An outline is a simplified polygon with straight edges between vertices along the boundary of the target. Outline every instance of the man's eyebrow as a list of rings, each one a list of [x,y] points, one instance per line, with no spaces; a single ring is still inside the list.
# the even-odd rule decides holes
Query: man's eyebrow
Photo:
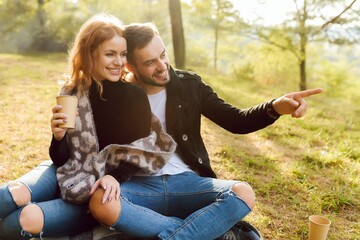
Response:
[[[147,64],[155,60],[157,58],[152,58],[154,59],[149,59],[143,62],[145,63],[142,64]],[[161,52],[160,56],[162,56],[166,53],[166,49],[165,49]]]

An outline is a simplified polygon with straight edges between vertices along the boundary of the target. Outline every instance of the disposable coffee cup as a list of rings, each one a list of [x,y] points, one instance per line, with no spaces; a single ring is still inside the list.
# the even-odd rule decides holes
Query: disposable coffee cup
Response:
[[[313,215],[309,217],[309,240],[326,240],[331,223],[332,222],[328,219],[322,216],[317,215]]]
[[[59,124],[59,127],[64,128],[75,128],[75,123],[77,111],[78,103],[78,98],[75,96],[65,95],[61,95],[56,97],[57,103],[57,105],[61,105],[62,107],[60,111],[59,112],[67,115],[67,122],[63,124]]]

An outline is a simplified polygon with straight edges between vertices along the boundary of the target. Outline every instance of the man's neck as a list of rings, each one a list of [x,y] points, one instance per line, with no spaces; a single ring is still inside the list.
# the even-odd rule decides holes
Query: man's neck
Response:
[[[148,95],[152,95],[158,93],[164,89],[165,89],[165,86],[159,87],[161,86],[152,86],[147,84],[143,84],[142,87],[146,93]]]

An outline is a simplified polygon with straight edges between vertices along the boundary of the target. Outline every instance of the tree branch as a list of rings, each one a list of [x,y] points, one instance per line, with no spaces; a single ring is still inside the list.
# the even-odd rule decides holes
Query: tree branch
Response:
[[[335,22],[336,22],[336,20],[340,18],[342,14],[343,14],[350,9],[357,0],[353,0],[351,4],[345,8],[342,12],[329,21],[325,23],[321,26],[321,30],[322,30],[327,26]]]

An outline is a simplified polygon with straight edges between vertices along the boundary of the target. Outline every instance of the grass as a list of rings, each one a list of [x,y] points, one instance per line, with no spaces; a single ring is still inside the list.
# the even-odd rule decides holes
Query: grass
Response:
[[[328,240],[349,240],[359,239],[360,233],[359,185],[360,179],[360,148],[359,144],[360,134],[360,94],[353,89],[359,89],[360,82],[352,81],[348,93],[337,94],[333,90],[308,99],[309,108],[306,116],[301,119],[296,119],[286,116],[267,128],[247,135],[234,135],[216,126],[206,119],[202,119],[203,125],[202,132],[212,160],[212,164],[220,178],[244,180],[252,185],[257,195],[257,207],[246,219],[258,227],[266,239],[277,239],[306,240],[308,231],[308,216],[312,214],[322,214],[332,221]],[[10,55],[0,54],[0,111],[1,127],[0,142],[0,184],[16,178],[27,172],[43,160],[49,159],[48,149],[51,138],[50,122],[51,108],[55,103],[55,97],[59,89],[58,81],[66,70],[66,56],[62,54],[30,55]],[[250,82],[245,82],[226,76],[211,76],[204,73],[202,78],[216,89],[220,96],[237,106],[245,108],[296,89],[283,89],[277,86],[266,86]]]
[[[275,124],[257,132],[246,135],[234,135],[218,128],[212,123],[205,119],[203,127],[204,138],[212,157],[213,166],[220,178],[237,179],[249,182],[257,194],[257,208],[246,218],[251,222],[255,223],[260,229],[266,239],[297,239],[302,240],[307,239],[308,229],[308,216],[314,214],[320,214],[329,218],[332,222],[328,238],[333,240],[360,239],[360,210],[359,206],[360,188],[360,149],[358,144],[360,137],[360,119],[359,110],[360,94],[351,92],[345,99],[344,92],[338,95],[334,92],[328,93],[326,89],[321,95],[310,97],[307,101],[309,106],[307,115],[300,119],[294,119],[288,116],[281,117]],[[296,88],[288,90],[246,82],[239,82],[228,77],[215,78],[210,76],[202,76],[216,91],[228,101],[244,108],[294,90]],[[355,80],[347,89],[358,89],[360,82]]]
[[[55,103],[55,97],[59,89],[57,82],[62,76],[66,69],[66,56],[62,54],[22,56],[23,55],[8,55],[0,54],[0,110],[1,127],[0,144],[0,157],[1,161],[0,170],[0,182],[3,183],[19,176],[30,170],[42,160],[49,159],[48,152],[48,148],[51,138],[50,122],[51,114],[51,108]]]

